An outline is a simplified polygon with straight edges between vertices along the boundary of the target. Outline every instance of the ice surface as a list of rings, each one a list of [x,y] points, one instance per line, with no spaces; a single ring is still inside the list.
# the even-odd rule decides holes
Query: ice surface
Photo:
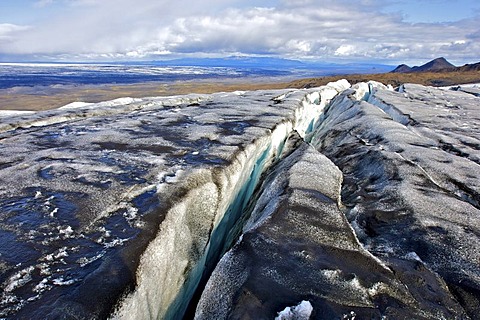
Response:
[[[236,314],[261,317],[275,317],[280,304],[283,308],[293,300],[309,295],[318,305],[316,310],[328,309],[330,302],[338,308],[350,309],[352,304],[371,309],[377,296],[387,294],[408,302],[408,294],[393,276],[391,270],[362,248],[347,221],[339,209],[339,195],[342,178],[340,172],[332,162],[303,142],[293,150],[286,150],[284,159],[270,171],[263,181],[261,190],[250,218],[245,227],[243,236],[231,250],[221,260],[206,286],[196,311],[196,319],[227,319]],[[272,301],[267,298],[274,290],[276,298]],[[383,290],[375,291],[379,284],[384,282]],[[334,315],[326,312],[323,317],[329,318]],[[354,270],[358,276],[350,274]],[[260,304],[253,301],[265,301]],[[248,295],[240,294],[248,291]],[[338,269],[332,269],[337,264]]]
[[[355,84],[344,81],[306,90],[277,90],[117,100],[29,114],[2,116],[0,155],[0,239],[4,246],[0,248],[0,317],[28,318],[33,312],[40,318],[176,318],[193,315],[192,298],[199,294],[212,270],[196,312],[197,319],[226,319],[233,313],[252,317],[261,314],[274,319],[282,309],[309,300],[312,317],[329,318],[341,316],[409,318],[443,318],[466,317],[478,302],[479,214],[480,173],[478,96],[459,90],[444,90],[406,84],[398,92],[375,82]],[[308,310],[298,306],[285,311]]]
[[[327,155],[344,173],[346,182],[342,189],[342,201],[350,210],[347,214],[367,249],[383,259],[400,259],[390,265],[397,267],[407,260],[420,263],[440,274],[454,294],[450,299],[466,299],[470,302],[461,305],[472,316],[471,306],[479,302],[477,287],[480,280],[478,265],[471,264],[478,259],[480,253],[476,227],[479,223],[479,154],[478,97],[464,92],[439,89],[406,83],[398,92],[377,88],[363,102],[350,93],[338,96],[325,116],[322,126],[316,131],[313,142],[319,151]],[[473,284],[461,285],[466,279]]]

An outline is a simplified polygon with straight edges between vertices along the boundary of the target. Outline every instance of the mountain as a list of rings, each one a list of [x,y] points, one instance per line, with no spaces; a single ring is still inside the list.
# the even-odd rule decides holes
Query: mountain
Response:
[[[396,73],[404,73],[411,72],[412,70],[412,68],[405,64],[402,64],[398,66],[391,72]]]
[[[435,59],[421,66],[417,67],[416,66],[412,68],[413,73],[414,72],[432,72],[444,70],[449,69],[456,68],[456,66],[455,66],[442,57]]]
[[[450,71],[454,71],[457,67],[449,62],[443,57],[439,57],[423,65],[419,66],[415,66],[411,68],[407,65],[403,64],[400,65],[391,72],[395,73],[399,73],[418,72],[429,72]]]
[[[480,62],[473,64],[467,64],[463,66],[457,68],[459,72],[460,71],[464,72],[471,71],[480,71]]]

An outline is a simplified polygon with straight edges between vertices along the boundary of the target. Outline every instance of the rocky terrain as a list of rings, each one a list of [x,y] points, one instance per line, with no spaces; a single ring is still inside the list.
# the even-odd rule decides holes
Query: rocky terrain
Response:
[[[391,72],[394,73],[407,73],[430,72],[451,71],[455,71],[456,67],[444,58],[440,57],[433,60],[423,65],[419,66],[410,67],[404,63],[400,65]]]
[[[394,73],[413,73],[436,72],[458,72],[458,73],[480,71],[480,63],[468,64],[462,65],[464,66],[457,67],[446,60],[445,58],[441,57],[442,58],[437,58],[423,65],[419,66],[409,67],[408,65],[402,64],[398,66],[391,72]]]
[[[400,65],[390,72],[386,73],[380,73],[363,75],[357,74],[338,76],[307,79],[303,79],[291,82],[290,86],[298,88],[302,88],[314,87],[327,84],[329,82],[345,78],[350,82],[354,84],[360,82],[367,82],[371,80],[377,81],[397,87],[407,83],[414,83],[423,85],[439,87],[444,86],[451,86],[457,84],[480,83],[480,63],[467,64],[459,67],[455,66],[442,57],[428,62],[420,66],[411,67],[405,64]]]
[[[344,80],[316,88],[251,91],[158,98],[129,98],[2,118],[0,129],[0,239],[0,317],[16,319],[162,319],[194,318],[199,319],[453,319],[479,319],[480,299],[480,118],[478,88],[461,85],[448,90],[406,83],[395,90],[375,81],[351,84]]]

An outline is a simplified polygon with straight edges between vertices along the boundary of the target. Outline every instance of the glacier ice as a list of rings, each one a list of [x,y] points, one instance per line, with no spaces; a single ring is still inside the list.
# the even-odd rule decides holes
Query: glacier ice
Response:
[[[1,222],[3,239],[10,242],[19,254],[0,252],[5,276],[13,276],[27,266],[34,268],[32,279],[3,299],[2,316],[14,313],[20,317],[35,308],[39,317],[54,317],[63,312],[84,317],[106,317],[116,304],[120,307],[113,317],[121,317],[122,311],[144,317],[182,314],[204,273],[206,263],[212,269],[221,253],[227,249],[223,237],[233,241],[238,234],[229,230],[236,222],[266,167],[276,161],[284,146],[284,141],[292,130],[303,131],[318,113],[339,90],[325,87],[318,90],[282,90],[194,95],[162,98],[124,99],[85,105],[76,104],[63,109],[6,117],[0,126],[2,145],[0,179],[1,206],[6,212]],[[71,294],[58,296],[58,287],[69,288]],[[58,256],[59,242],[65,256]],[[94,297],[104,302],[92,305]],[[163,285],[151,279],[163,279]],[[343,81],[339,89],[349,84]],[[127,294],[135,282],[134,290]]]
[[[271,169],[264,178],[251,215],[245,226],[243,236],[220,261],[206,286],[196,310],[196,319],[221,319],[254,317],[273,318],[279,310],[303,300],[311,301],[313,318],[423,318],[430,319],[475,317],[480,295],[479,287],[478,250],[478,150],[478,98],[470,94],[407,84],[398,91],[374,83],[356,84],[336,96],[326,108],[309,136],[312,147],[296,146],[293,152]],[[321,152],[334,163],[314,163],[309,153],[322,157]],[[343,178],[341,189],[333,182],[339,169]]]
[[[478,97],[467,90],[435,89],[406,83],[397,91],[376,82],[354,84],[341,81],[320,88],[255,91],[135,99],[127,98],[95,104],[75,104],[62,109],[28,114],[3,115],[0,127],[0,207],[3,213],[0,219],[0,289],[0,317],[28,317],[34,311],[39,318],[75,316],[81,318],[178,318],[184,315],[204,319],[265,315],[269,318],[294,313],[300,301],[308,301],[311,308],[303,308],[312,318],[341,316],[447,318],[472,316],[478,299],[478,232],[480,143],[478,137]]]

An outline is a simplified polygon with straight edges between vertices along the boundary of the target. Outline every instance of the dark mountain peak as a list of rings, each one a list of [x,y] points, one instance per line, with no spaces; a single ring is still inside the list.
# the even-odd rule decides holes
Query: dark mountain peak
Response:
[[[440,57],[433,60],[421,66],[416,66],[412,68],[413,73],[414,72],[432,72],[444,70],[448,69],[452,69],[456,68],[454,65],[447,61],[444,57]]]
[[[457,68],[443,57],[439,57],[423,65],[419,66],[415,66],[412,68],[405,64],[400,65],[391,72],[397,73],[420,72],[431,72],[444,71],[453,70]]]
[[[412,68],[405,64],[402,64],[398,66],[392,71],[390,72],[394,73],[404,73],[411,72]]]
[[[428,63],[443,64],[449,65],[451,66],[455,66],[449,62],[443,57],[439,57],[439,58],[434,59]]]

